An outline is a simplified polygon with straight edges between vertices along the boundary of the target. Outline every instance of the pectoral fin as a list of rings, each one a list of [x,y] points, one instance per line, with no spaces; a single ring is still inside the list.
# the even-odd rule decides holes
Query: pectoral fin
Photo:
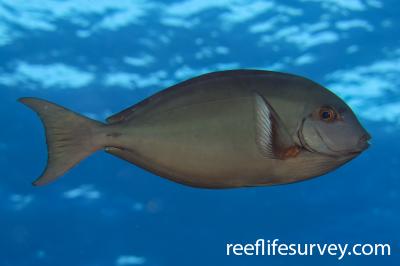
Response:
[[[256,142],[260,151],[265,157],[275,159],[284,159],[297,156],[300,151],[300,149],[294,142],[285,126],[276,112],[266,99],[256,92],[254,94],[254,100],[256,124]]]

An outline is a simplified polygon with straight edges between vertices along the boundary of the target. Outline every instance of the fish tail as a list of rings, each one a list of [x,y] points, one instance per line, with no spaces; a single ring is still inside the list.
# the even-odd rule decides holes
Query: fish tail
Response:
[[[105,146],[102,142],[101,133],[104,129],[105,125],[101,123],[80,115],[62,107],[47,101],[35,98],[20,98],[19,101],[29,107],[38,114],[45,127],[48,156],[47,165],[41,176],[33,182],[33,185],[38,186],[47,184],[55,180],[88,156],[98,150]]]

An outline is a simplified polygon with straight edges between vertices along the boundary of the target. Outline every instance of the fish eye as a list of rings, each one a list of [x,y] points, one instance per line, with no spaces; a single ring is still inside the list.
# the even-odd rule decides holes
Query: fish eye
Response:
[[[336,111],[331,107],[327,106],[324,106],[320,108],[318,113],[319,115],[320,120],[322,120],[326,122],[332,122],[336,120],[338,116]]]

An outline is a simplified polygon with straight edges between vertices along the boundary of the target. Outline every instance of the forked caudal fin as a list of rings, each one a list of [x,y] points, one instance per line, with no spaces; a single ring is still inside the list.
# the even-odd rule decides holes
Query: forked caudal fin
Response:
[[[89,155],[102,148],[101,138],[97,138],[96,134],[100,133],[104,127],[104,124],[82,116],[62,107],[44,100],[33,98],[22,98],[18,100],[28,106],[38,114],[44,125],[46,133],[46,138],[48,153],[48,159],[46,168],[42,174],[37,180],[33,182],[33,185],[44,185],[56,179]]]

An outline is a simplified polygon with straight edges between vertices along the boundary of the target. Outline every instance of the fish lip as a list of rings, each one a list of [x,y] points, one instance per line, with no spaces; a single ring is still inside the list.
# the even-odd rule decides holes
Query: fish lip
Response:
[[[364,134],[363,135],[360,139],[360,141],[363,141],[368,142],[372,139],[371,135],[367,132]]]
[[[360,154],[366,150],[371,146],[371,142],[370,141],[371,137],[369,135],[366,137],[363,136],[360,140],[358,146],[358,148],[347,152],[350,155],[356,155]]]
[[[367,142],[363,143],[361,147],[359,148],[361,149],[357,149],[355,150],[348,153],[350,154],[359,154],[363,152],[368,149],[371,145],[370,141],[365,141]]]
[[[372,138],[370,134],[369,133],[365,133],[360,139],[358,143],[358,147],[359,146],[361,151],[363,151],[369,148],[371,144],[371,140]]]
[[[360,138],[360,139],[357,146],[358,146],[358,148],[353,150],[354,151],[349,151],[349,154],[353,154],[357,155],[363,152],[368,149],[371,145],[371,136],[367,133]]]
[[[354,150],[356,151],[351,151],[346,153],[346,155],[352,156],[356,156],[362,153],[364,150]]]

